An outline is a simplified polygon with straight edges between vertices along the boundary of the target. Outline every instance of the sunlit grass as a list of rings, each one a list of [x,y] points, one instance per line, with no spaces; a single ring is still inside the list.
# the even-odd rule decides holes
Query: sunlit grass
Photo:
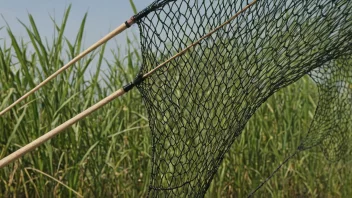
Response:
[[[148,191],[150,163],[150,133],[146,112],[140,95],[137,90],[133,90],[123,97],[112,102],[84,120],[76,124],[44,145],[12,164],[0,170],[0,197],[75,197],[79,194],[85,197],[144,197]],[[243,197],[251,191],[279,165],[286,157],[294,152],[306,134],[314,113],[317,101],[317,89],[311,80],[306,77],[273,95],[256,113],[248,123],[242,135],[237,139],[224,160],[208,192],[206,197]],[[113,61],[106,61],[103,56],[107,54],[104,47],[80,61],[32,96],[0,118],[0,158],[4,157],[72,117],[124,85],[136,76],[141,60],[139,52],[134,46],[129,41],[124,59],[115,52]],[[6,44],[4,40],[0,47],[0,108],[3,109],[78,54],[81,50],[86,17],[83,19],[75,41],[70,43],[65,37],[65,29],[69,14],[68,9],[61,24],[56,24],[55,39],[49,44],[41,36],[31,15],[28,21],[22,21],[31,42],[16,38],[16,34],[8,27],[1,29],[1,33],[9,35],[11,45]],[[352,193],[350,164],[346,163],[329,164],[320,153],[315,150],[300,153],[278,172],[276,176],[258,192],[257,197],[346,197]],[[89,77],[85,76],[88,66],[92,63],[93,59],[97,60],[96,73]],[[109,66],[106,70],[101,69],[104,62]]]

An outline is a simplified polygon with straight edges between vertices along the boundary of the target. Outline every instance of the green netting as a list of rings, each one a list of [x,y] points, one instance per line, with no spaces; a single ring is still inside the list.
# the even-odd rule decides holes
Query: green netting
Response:
[[[296,81],[308,73],[319,87],[319,104],[309,133],[297,150],[303,150],[320,145],[329,160],[337,161],[349,151],[352,104],[352,68],[350,64],[352,45],[352,2],[348,0],[259,0],[230,23],[181,56],[175,59],[143,81],[138,87],[147,106],[152,134],[152,159],[151,182],[149,188],[149,197],[203,197],[225,155],[250,118],[266,99],[280,89]],[[219,26],[252,2],[241,0],[171,0],[165,1],[157,0],[150,7],[134,17],[140,28],[143,63],[140,73],[145,74],[156,66],[197,40],[213,29]]]
[[[340,58],[326,63],[320,67],[313,70],[310,74],[311,78],[316,82],[319,92],[319,102],[314,119],[311,125],[309,133],[302,143],[299,149],[308,149],[314,146],[321,146],[326,158],[330,161],[335,162],[343,158],[347,158],[346,154],[351,154],[351,149],[348,145],[351,143],[352,131],[352,66],[352,59],[349,57],[342,57]]]

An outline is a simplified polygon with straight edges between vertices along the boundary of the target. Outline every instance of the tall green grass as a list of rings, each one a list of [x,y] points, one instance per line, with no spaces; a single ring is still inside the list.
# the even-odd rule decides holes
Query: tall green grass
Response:
[[[76,197],[81,195],[85,197],[144,197],[148,191],[151,148],[147,114],[140,95],[137,90],[133,90],[123,97],[110,103],[92,115],[76,124],[44,145],[12,164],[0,170],[0,197]],[[6,156],[87,108],[133,79],[138,71],[141,60],[139,50],[134,48],[131,40],[125,50],[106,52],[104,47],[82,60],[11,111],[0,118],[0,158]],[[305,77],[294,84],[276,93],[259,109],[246,126],[245,131],[235,142],[230,152],[226,156],[206,196],[211,197],[244,197],[275,169],[286,157],[294,152],[306,134],[315,111],[317,100],[317,90],[312,81]],[[0,46],[0,108],[3,109],[78,54],[82,49],[82,42],[86,20],[85,15],[74,42],[70,42],[65,36],[66,23],[69,18],[69,7],[64,16],[61,24],[54,23],[56,36],[50,44],[41,35],[32,16],[25,22],[21,22],[29,37],[29,42],[18,37],[8,26],[0,30],[8,35],[9,40],[3,42]],[[329,164],[323,157],[319,149],[302,152],[281,169],[255,196],[260,197],[346,197],[352,193],[350,163]],[[96,73],[87,77],[87,69],[93,60],[97,60]],[[103,58],[108,53],[113,53],[114,59],[110,62]],[[107,68],[103,69],[102,64],[108,64]]]

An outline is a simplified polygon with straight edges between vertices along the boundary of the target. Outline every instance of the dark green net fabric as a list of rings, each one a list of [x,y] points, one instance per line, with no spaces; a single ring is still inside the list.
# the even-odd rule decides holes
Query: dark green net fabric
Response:
[[[319,102],[314,119],[311,125],[309,133],[306,139],[301,143],[300,149],[308,149],[314,146],[320,146],[325,156],[329,161],[336,162],[341,159],[345,158],[350,159],[351,155],[351,147],[350,147],[352,135],[352,58],[347,56],[326,63],[320,67],[315,69],[309,74],[316,83],[318,87],[319,95]]]
[[[352,68],[350,59],[352,54],[352,0],[259,0],[229,24],[181,56],[172,61],[145,80],[138,86],[147,107],[152,135],[152,159],[151,182],[149,188],[149,197],[203,197],[226,153],[239,135],[250,118],[266,99],[280,89],[296,81],[306,74],[310,75],[319,88],[319,104],[309,132],[298,149],[303,150],[316,146],[321,146],[328,160],[336,161],[349,152],[351,128],[352,92]],[[144,74],[220,25],[248,5],[252,1],[236,0],[175,0],[163,1],[157,0],[148,8],[136,16],[140,31],[143,63],[140,73]]]

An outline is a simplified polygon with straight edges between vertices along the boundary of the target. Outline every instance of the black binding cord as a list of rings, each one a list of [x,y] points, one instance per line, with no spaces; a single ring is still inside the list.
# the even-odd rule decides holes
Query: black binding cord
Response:
[[[134,80],[134,81],[124,86],[123,87],[124,91],[127,92],[134,88],[134,87],[142,82],[143,82],[144,78],[143,79],[143,74],[139,74]]]
[[[125,24],[127,28],[131,27],[131,26],[128,21],[125,21]]]
[[[125,21],[125,24],[127,28],[130,28],[135,22],[135,18],[133,15],[129,20]]]

